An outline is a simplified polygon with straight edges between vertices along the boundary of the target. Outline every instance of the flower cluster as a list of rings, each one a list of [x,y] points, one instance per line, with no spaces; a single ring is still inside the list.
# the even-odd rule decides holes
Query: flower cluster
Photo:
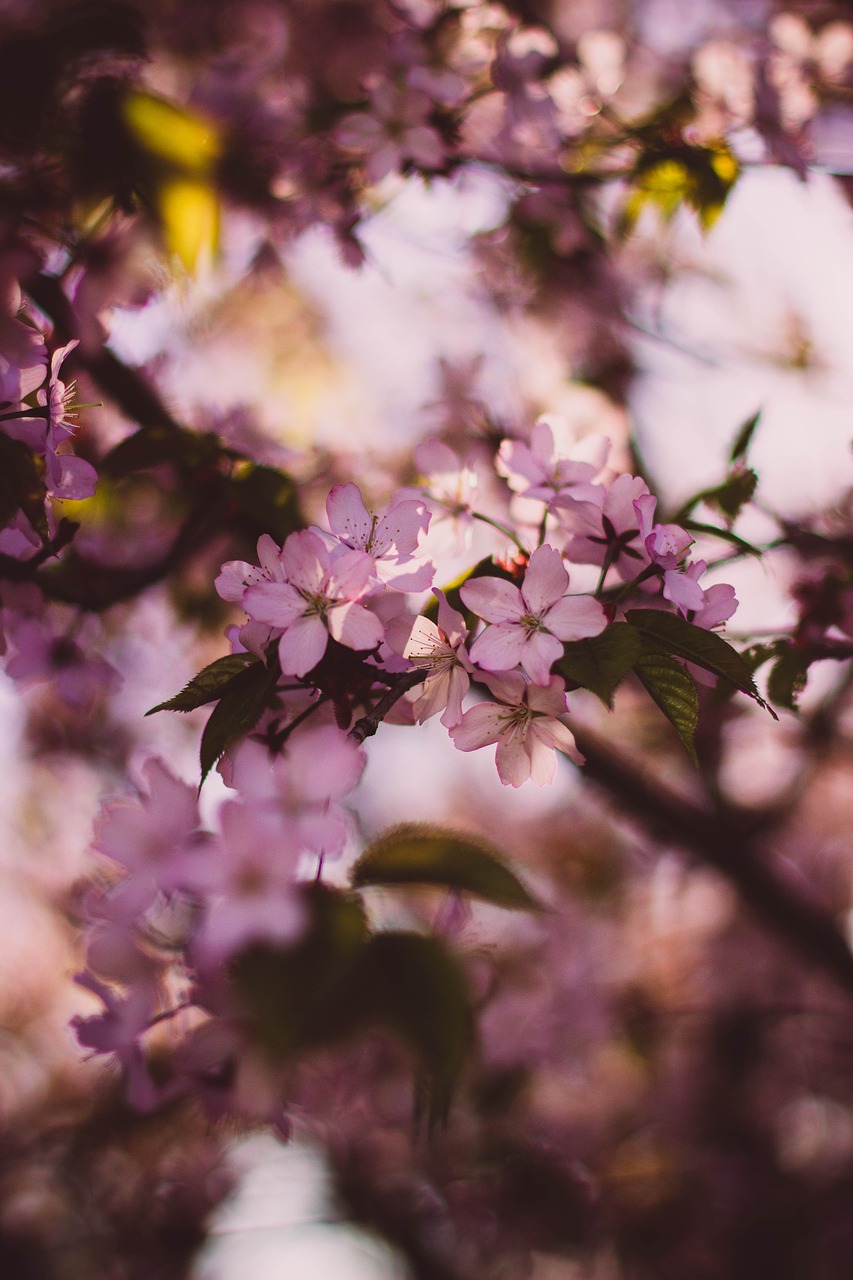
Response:
[[[687,559],[691,536],[676,524],[655,522],[655,500],[639,477],[621,475],[606,484],[607,440],[555,445],[555,419],[538,421],[528,442],[506,439],[496,453],[496,473],[508,482],[498,510],[481,511],[475,507],[482,484],[473,463],[462,463],[445,443],[429,441],[417,458],[423,471],[424,488],[403,490],[383,510],[370,511],[354,483],[329,492],[325,524],[290,533],[281,547],[268,534],[257,545],[258,563],[228,561],[215,581],[219,596],[246,611],[243,624],[230,629],[233,652],[214,663],[169,704],[182,711],[220,700],[202,738],[202,762],[206,770],[218,756],[220,776],[235,795],[220,807],[217,831],[202,829],[196,797],[158,758],[145,767],[146,792],[105,806],[96,831],[95,848],[121,870],[90,896],[89,966],[79,981],[104,1004],[103,1012],[77,1020],[78,1038],[96,1052],[110,1052],[124,1065],[132,1098],[142,1108],[189,1090],[236,1111],[262,1112],[269,1119],[282,1103],[278,1084],[255,1095],[258,1076],[252,1064],[270,1029],[250,1014],[254,965],[301,964],[329,909],[356,913],[332,947],[354,930],[356,952],[364,963],[371,946],[357,909],[334,897],[325,904],[316,882],[328,861],[341,857],[355,832],[349,811],[341,803],[357,785],[365,762],[364,741],[386,718],[401,726],[439,716],[456,748],[465,753],[493,745],[500,782],[516,788],[529,780],[541,787],[553,781],[557,752],[584,763],[567,720],[571,690],[582,686],[568,657],[576,648],[630,633],[641,651],[632,604],[644,605],[641,617],[667,615],[691,636],[724,621],[736,607],[732,588],[701,586],[705,564]],[[483,524],[501,548],[445,590],[432,586],[437,569],[424,550],[431,518]],[[534,547],[522,540],[527,525],[512,527],[513,503],[534,508],[539,542]],[[156,1085],[151,1063],[158,1045],[170,1048],[170,1073]],[[582,566],[598,566],[597,584],[573,590]],[[342,969],[316,980],[337,990]],[[697,649],[697,674],[708,677],[701,644]]]
[[[327,527],[293,532],[281,549],[266,535],[258,543],[258,565],[232,561],[224,565],[216,586],[223,599],[242,605],[249,619],[236,633],[235,643],[265,661],[273,645],[282,676],[295,678],[317,694],[333,697],[342,727],[351,729],[360,700],[367,710],[377,682],[392,687],[399,677],[402,703],[394,712],[421,721],[439,712],[457,748],[466,751],[497,742],[497,768],[503,783],[550,782],[555,771],[554,747],[580,758],[563,718],[568,712],[565,681],[555,671],[567,644],[597,637],[624,613],[625,598],[671,608],[698,627],[715,627],[731,616],[736,606],[733,588],[721,584],[704,589],[699,581],[707,564],[687,558],[693,537],[678,525],[654,522],[656,500],[640,477],[625,475],[601,484],[610,444],[603,438],[588,439],[564,456],[555,445],[552,420],[540,419],[527,442],[506,439],[499,448],[495,467],[514,493],[539,509],[540,543],[528,550],[519,533],[491,514],[473,509],[478,495],[476,472],[438,440],[420,446],[419,461],[428,475],[420,498],[400,494],[384,512],[370,513],[354,483],[333,488],[326,503]],[[444,514],[470,526],[478,519],[503,532],[521,551],[509,569],[494,560],[468,577],[456,591],[456,607],[440,589],[427,612],[411,614],[407,595],[430,587],[436,568],[422,550],[430,522]],[[340,649],[348,650],[360,660],[358,692],[348,701],[330,685],[340,683]],[[569,564],[600,567],[596,590],[572,590]],[[499,699],[463,709],[472,684]],[[624,586],[612,587],[611,569]]]
[[[24,311],[19,282],[9,274],[10,262],[0,260],[0,290],[7,305],[0,319],[0,439],[15,443],[5,445],[2,455],[4,470],[21,475],[22,467],[30,482],[27,502],[15,511],[0,532],[0,553],[24,560],[35,555],[56,532],[50,498],[76,500],[92,496],[96,478],[95,467],[69,450],[79,406],[75,404],[76,385],[65,383],[60,376],[63,363],[79,344],[76,339],[50,352],[46,338],[35,327]],[[40,488],[44,496],[40,502],[33,496]]]
[[[323,861],[341,856],[353,825],[342,800],[357,786],[365,761],[363,750],[332,724],[320,724],[297,731],[274,757],[259,740],[246,740],[223,762],[222,775],[235,795],[220,808],[217,831],[203,830],[195,789],[175,778],[161,758],[151,758],[143,768],[144,788],[136,797],[110,801],[102,808],[93,847],[110,861],[109,883],[90,892],[87,904],[90,927],[87,970],[77,980],[103,1002],[103,1012],[74,1020],[80,1043],[96,1052],[115,1054],[126,1074],[130,1097],[136,1106],[146,1110],[182,1093],[199,1091],[236,1064],[241,1021],[223,993],[229,963],[254,943],[285,945],[299,937],[305,925],[305,909],[299,887],[314,880]],[[150,1071],[150,1036],[157,1029],[181,1049],[169,1080],[156,1083]],[[242,1111],[258,1105],[245,1095],[237,1074],[218,1093],[220,1103]]]

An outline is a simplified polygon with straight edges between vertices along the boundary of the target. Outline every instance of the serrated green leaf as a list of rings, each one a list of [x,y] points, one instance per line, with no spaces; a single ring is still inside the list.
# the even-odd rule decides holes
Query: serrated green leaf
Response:
[[[177,711],[186,713],[218,699],[225,693],[233,678],[251,664],[258,661],[249,653],[236,653],[223,656],[207,666],[187,683],[187,685],[176,695],[145,712],[146,716],[165,710]]]
[[[533,909],[538,905],[493,847],[481,840],[423,824],[405,823],[390,830],[367,848],[351,871],[351,883],[356,887],[375,885],[395,886],[430,885],[471,894],[506,908]]]
[[[280,672],[277,662],[271,662],[268,667],[259,661],[231,678],[228,688],[214,709],[204,729],[200,747],[201,785],[222,754],[253,729],[271,700]]]
[[[784,646],[785,641],[775,640],[771,642],[754,643],[742,652],[742,656],[749,668],[753,673],[772,658],[778,655],[780,651],[780,646]]]
[[[636,675],[656,704],[675,728],[687,749],[693,763],[697,764],[694,742],[694,735],[698,720],[698,694],[695,683],[685,667],[655,642],[646,639],[643,644],[643,651],[635,666]]]
[[[770,710],[758,693],[749,667],[739,653],[716,633],[695,626],[679,616],[660,610],[635,609],[627,612],[627,620],[644,635],[655,641],[671,654],[684,660],[692,662],[723,679],[755,700],[765,709]]]
[[[730,455],[730,462],[734,464],[745,458],[763,411],[759,410],[745,422],[739,431],[733,443]]]
[[[724,483],[705,493],[704,502],[720,510],[731,523],[735,520],[743,508],[753,498],[758,482],[757,473],[750,468],[742,468],[731,472]]]
[[[414,1052],[422,1069],[420,1108],[429,1123],[446,1120],[456,1082],[474,1041],[474,1025],[467,985],[461,968],[447,947],[437,938],[406,932],[383,932],[372,937],[362,953],[359,974],[360,993],[371,1020],[386,1026]]]
[[[592,692],[608,707],[612,707],[614,690],[633,667],[641,652],[640,634],[629,623],[618,622],[612,624],[597,636],[565,644],[563,656],[555,668],[564,678]]]

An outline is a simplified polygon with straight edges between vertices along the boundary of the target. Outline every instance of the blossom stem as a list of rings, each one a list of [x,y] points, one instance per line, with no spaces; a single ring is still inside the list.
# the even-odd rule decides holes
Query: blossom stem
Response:
[[[271,744],[278,753],[294,730],[298,727],[324,703],[328,701],[328,695],[323,695],[312,703],[300,713],[277,733],[272,740]]]
[[[511,540],[518,549],[525,555],[529,555],[528,550],[516,535],[506,526],[490,517],[472,510],[471,514],[473,518],[489,525],[502,533]]]
[[[349,737],[359,744],[363,743],[366,738],[375,734],[379,725],[390,710],[404,693],[414,686],[423,682],[429,673],[426,669],[413,669],[400,675],[392,687],[379,700],[368,714],[357,721],[349,733]]]
[[[537,546],[537,548],[542,546],[544,544],[547,534],[548,509],[546,505],[540,525]]]

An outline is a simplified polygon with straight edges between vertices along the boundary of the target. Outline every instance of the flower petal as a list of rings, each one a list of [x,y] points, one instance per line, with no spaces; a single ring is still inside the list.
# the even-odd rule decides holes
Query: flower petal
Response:
[[[470,651],[472,661],[487,671],[510,671],[519,664],[525,642],[525,632],[520,626],[509,623],[490,625],[474,643]]]
[[[490,702],[483,702],[473,707],[464,714],[460,723],[450,729],[450,736],[458,749],[468,752],[497,742],[506,725],[506,709],[498,704]]]
[[[312,614],[297,619],[283,634],[279,643],[279,656],[282,673],[302,677],[319,662],[325,653],[328,641],[328,633],[319,616]]]
[[[365,505],[358,487],[353,482],[332,487],[326,502],[326,511],[331,531],[350,545],[366,549],[373,527],[373,521]]]
[[[308,607],[306,602],[296,589],[288,583],[275,583],[263,582],[250,587],[244,594],[243,605],[250,617],[260,622],[279,627],[290,627],[299,618],[304,615]]]
[[[521,590],[522,597],[530,612],[537,615],[560,599],[565,593],[569,584],[569,576],[565,568],[559,551],[547,544],[539,547],[531,557]]]
[[[491,623],[518,622],[525,612],[525,607],[521,592],[515,585],[501,578],[490,576],[468,580],[460,589],[460,595],[464,604],[480,617]]]
[[[561,642],[553,636],[540,632],[534,632],[524,639],[520,660],[521,666],[535,684],[544,686],[549,684],[552,664],[562,656],[563,650]]]
[[[564,596],[543,615],[542,622],[552,634],[562,641],[571,641],[586,638],[600,634],[607,624],[607,617],[601,604],[589,596]]]
[[[382,642],[384,635],[384,627],[379,618],[363,606],[355,603],[347,603],[332,609],[328,616],[329,631],[335,639],[348,648],[359,651],[373,649]]]

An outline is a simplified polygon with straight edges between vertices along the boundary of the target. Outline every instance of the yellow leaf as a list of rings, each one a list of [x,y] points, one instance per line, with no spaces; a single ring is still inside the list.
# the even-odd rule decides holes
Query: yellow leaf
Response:
[[[215,189],[211,184],[200,179],[175,178],[162,183],[158,195],[158,207],[166,249],[178,258],[187,271],[194,272],[200,265],[213,257],[218,243],[219,213],[219,200]]]
[[[162,99],[146,93],[133,91],[126,96],[123,105],[125,120],[140,146],[152,155],[188,174],[208,174],[220,154],[221,148],[219,133],[213,122]]]

